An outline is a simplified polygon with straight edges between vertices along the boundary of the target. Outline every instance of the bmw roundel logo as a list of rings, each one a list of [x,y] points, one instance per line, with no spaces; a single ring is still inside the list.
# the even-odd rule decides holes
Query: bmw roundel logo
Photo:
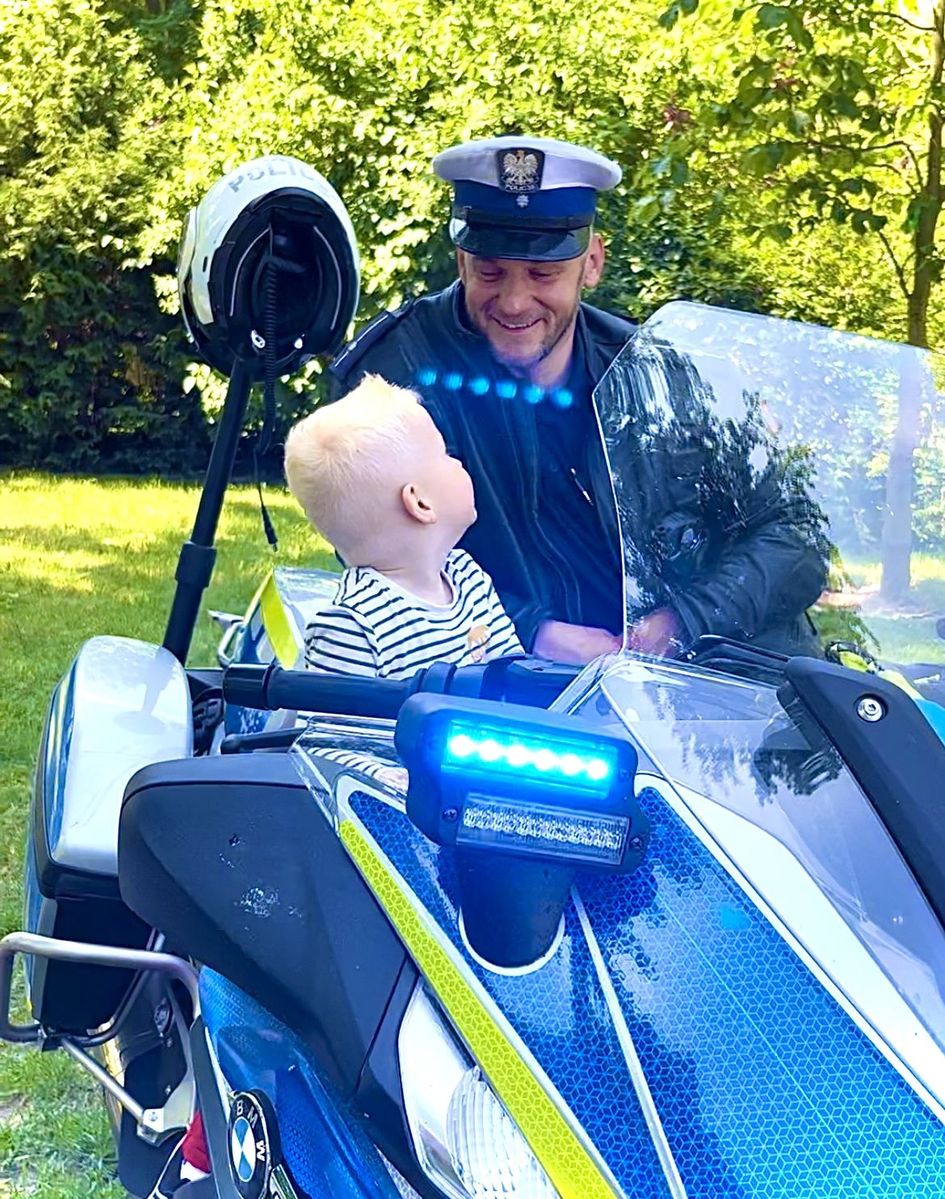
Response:
[[[275,1127],[272,1110],[265,1096],[252,1092],[235,1093],[231,1101],[228,1125],[230,1168],[234,1184],[242,1199],[262,1199],[267,1189],[273,1164]]]

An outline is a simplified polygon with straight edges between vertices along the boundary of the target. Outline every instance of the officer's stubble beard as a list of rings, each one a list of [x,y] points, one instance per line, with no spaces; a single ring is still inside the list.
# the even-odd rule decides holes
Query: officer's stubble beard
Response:
[[[488,321],[482,325],[470,312],[467,304],[466,309],[467,320],[487,339],[493,356],[516,378],[531,378],[534,372],[553,352],[565,337],[573,335],[578,311],[585,286],[583,264],[575,291],[574,300],[568,318],[552,329],[539,348],[538,352],[527,359],[509,359],[503,356],[489,336]],[[565,375],[570,368],[571,352],[564,368]]]

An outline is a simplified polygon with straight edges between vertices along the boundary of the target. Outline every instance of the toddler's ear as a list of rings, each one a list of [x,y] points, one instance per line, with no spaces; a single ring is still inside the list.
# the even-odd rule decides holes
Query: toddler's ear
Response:
[[[423,524],[431,524],[436,523],[437,517],[431,503],[425,498],[416,485],[411,483],[403,486],[401,493],[401,498],[405,511],[409,517]]]

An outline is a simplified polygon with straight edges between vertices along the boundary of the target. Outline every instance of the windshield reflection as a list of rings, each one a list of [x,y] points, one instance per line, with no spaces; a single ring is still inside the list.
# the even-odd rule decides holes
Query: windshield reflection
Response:
[[[666,604],[681,614],[689,638],[708,633],[734,637],[788,653],[820,653],[823,643],[850,642],[888,662],[941,664],[945,646],[937,631],[945,606],[945,366],[930,352],[797,323],[675,302],[654,315],[616,359],[594,395],[612,475],[623,543],[627,629],[646,612]],[[805,611],[809,606],[818,632],[813,636]]]

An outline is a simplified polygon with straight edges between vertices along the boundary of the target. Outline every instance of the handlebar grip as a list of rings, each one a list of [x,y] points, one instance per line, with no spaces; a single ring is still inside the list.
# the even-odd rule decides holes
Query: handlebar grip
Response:
[[[403,681],[342,675],[331,675],[309,670],[286,670],[274,664],[266,666],[238,664],[227,667],[223,677],[223,694],[227,703],[245,707],[267,710],[290,709],[345,715],[395,719],[403,703],[416,691],[420,681],[418,676]]]
[[[275,664],[263,665],[232,664],[224,670],[222,681],[223,696],[226,702],[238,706],[253,708],[267,708],[266,696],[269,678],[275,668]]]

